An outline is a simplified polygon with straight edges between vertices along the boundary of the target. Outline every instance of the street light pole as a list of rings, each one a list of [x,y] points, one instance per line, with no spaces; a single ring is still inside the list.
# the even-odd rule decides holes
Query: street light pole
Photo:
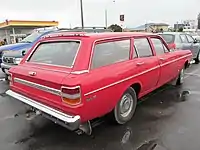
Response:
[[[84,22],[83,9],[83,4],[82,0],[80,0],[80,4],[81,14],[81,21],[82,29],[84,29]]]
[[[108,26],[108,9],[106,7],[105,12],[105,25],[107,29]],[[113,0],[113,3],[115,3],[115,0]]]
[[[107,9],[105,9],[105,23],[106,29],[108,26],[108,20],[107,13]]]

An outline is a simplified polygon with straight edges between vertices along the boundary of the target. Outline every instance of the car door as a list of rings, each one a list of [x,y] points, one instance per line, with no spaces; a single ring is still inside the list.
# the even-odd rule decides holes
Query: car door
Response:
[[[180,34],[180,36],[182,43],[182,50],[190,50],[191,46],[191,44],[189,43],[185,34]]]
[[[151,40],[152,46],[154,49],[158,60],[161,68],[160,71],[160,77],[158,83],[158,85],[162,85],[166,83],[175,78],[178,74],[178,62],[173,60],[176,60],[178,56],[175,53],[177,52],[170,52],[162,39],[157,37],[152,37]]]
[[[133,67],[137,69],[137,70],[141,75],[137,77],[139,81],[140,81],[142,85],[142,89],[141,93],[145,94],[146,93],[147,93],[156,87],[159,77],[160,72],[160,68],[159,63],[157,58],[154,54],[149,42],[149,40],[145,37],[141,37],[143,38],[134,38],[134,47],[137,53],[138,57],[134,59]]]
[[[190,35],[187,34],[186,36],[189,44],[190,46],[190,50],[192,51],[194,59],[195,58],[196,58],[198,54],[200,46],[199,47],[199,43],[195,42],[194,38]]]

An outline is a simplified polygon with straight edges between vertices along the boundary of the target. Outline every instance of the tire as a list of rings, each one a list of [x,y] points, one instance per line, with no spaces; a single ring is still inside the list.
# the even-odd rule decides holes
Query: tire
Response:
[[[182,85],[184,81],[184,73],[185,69],[184,68],[182,69],[181,70],[178,76],[178,78],[176,84],[177,85]]]
[[[5,74],[5,80],[8,81],[9,81],[9,79],[7,74]]]
[[[2,72],[5,73],[5,71],[6,70],[2,69]]]
[[[127,122],[131,120],[135,112],[137,103],[137,95],[134,89],[132,88],[128,88],[124,93],[121,98],[117,105],[115,107],[113,112],[114,114],[114,120],[116,123],[121,125],[126,123]]]
[[[200,52],[199,50],[197,57],[196,59],[195,57],[195,64],[199,64],[200,62]]]

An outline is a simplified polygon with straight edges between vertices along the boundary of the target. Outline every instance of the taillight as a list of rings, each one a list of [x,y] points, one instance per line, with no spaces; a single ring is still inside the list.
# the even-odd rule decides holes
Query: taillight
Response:
[[[81,103],[81,91],[80,86],[75,86],[77,87],[61,87],[61,91],[62,101],[67,104],[72,105],[77,105]]]
[[[10,86],[14,84],[13,83],[12,73],[9,73],[8,78],[9,84]]]
[[[176,49],[176,45],[177,44],[173,43],[173,48]]]

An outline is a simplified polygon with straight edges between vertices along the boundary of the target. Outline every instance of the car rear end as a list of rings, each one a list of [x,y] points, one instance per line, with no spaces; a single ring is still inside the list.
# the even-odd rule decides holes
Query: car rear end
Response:
[[[30,106],[37,112],[38,112],[49,119],[71,130],[76,130],[79,126],[82,121],[80,116],[81,104],[81,89],[80,85],[71,82],[70,75],[73,70],[76,59],[81,48],[81,37],[77,36],[76,37],[60,38],[50,38],[44,39],[35,45],[27,54],[19,65],[10,69],[11,80],[10,83],[10,89],[6,93],[12,97]]]

